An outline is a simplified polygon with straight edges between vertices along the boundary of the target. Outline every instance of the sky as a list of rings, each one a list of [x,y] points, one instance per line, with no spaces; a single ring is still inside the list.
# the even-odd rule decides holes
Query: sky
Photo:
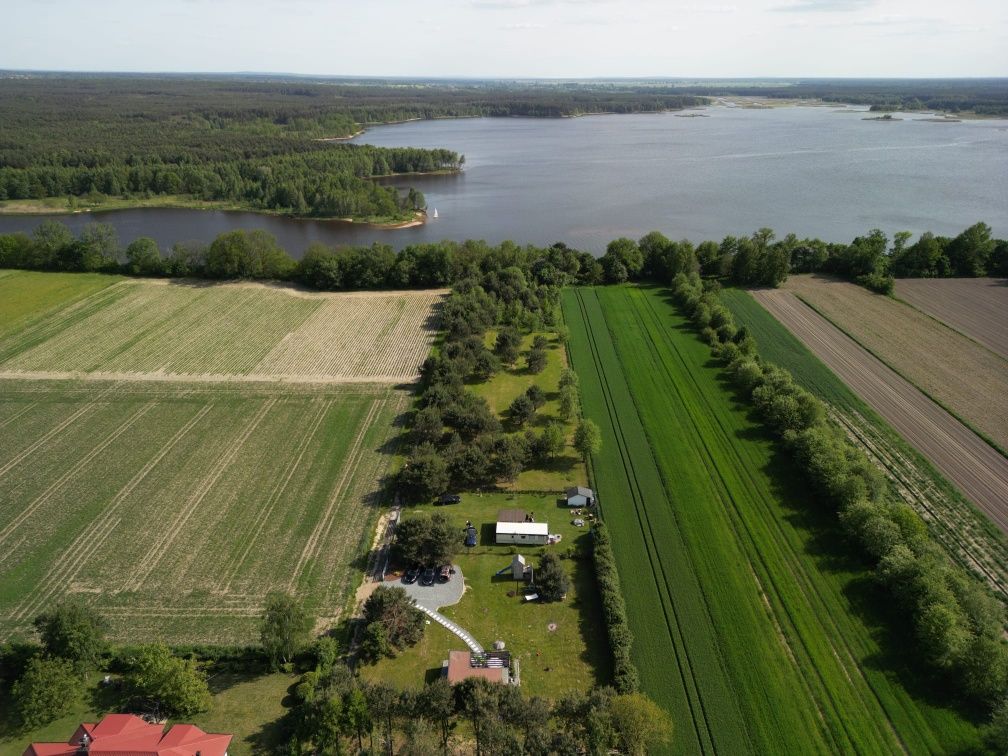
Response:
[[[580,0],[0,0],[4,30],[0,69],[98,71],[273,72],[325,75],[372,76],[541,78],[638,77],[951,77],[1008,76],[1008,2],[1001,0]]]

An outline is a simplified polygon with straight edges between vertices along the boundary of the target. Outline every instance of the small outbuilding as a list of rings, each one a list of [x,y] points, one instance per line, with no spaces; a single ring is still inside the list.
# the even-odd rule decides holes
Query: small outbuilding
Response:
[[[578,486],[566,489],[566,502],[568,507],[590,507],[595,505],[595,495],[593,490],[587,487]]]
[[[511,522],[497,521],[495,543],[497,544],[547,545],[549,538],[549,530],[548,523],[532,522]]]

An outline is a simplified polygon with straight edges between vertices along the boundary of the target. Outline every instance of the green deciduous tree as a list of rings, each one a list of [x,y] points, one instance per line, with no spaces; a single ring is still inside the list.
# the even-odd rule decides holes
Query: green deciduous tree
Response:
[[[176,657],[163,643],[140,648],[130,662],[129,684],[136,695],[157,701],[164,714],[170,717],[190,717],[211,707],[211,698],[205,675],[194,660]]]
[[[425,625],[425,615],[416,607],[416,603],[401,586],[391,587],[380,584],[365,602],[363,609],[363,620],[368,625],[376,622],[382,625],[389,643],[396,649],[402,649],[415,644],[421,639]]]
[[[534,374],[541,373],[546,366],[548,359],[546,352],[542,349],[533,348],[529,350],[526,356],[526,364],[529,371]]]
[[[589,419],[586,419],[579,423],[574,436],[574,446],[586,461],[592,455],[597,454],[601,448],[602,442],[600,429],[595,422]]]
[[[622,752],[634,756],[642,756],[658,746],[667,745],[671,739],[673,728],[672,721],[668,714],[652,700],[640,692],[614,696],[609,705],[613,726],[618,734]]]
[[[310,642],[314,621],[300,600],[288,594],[275,593],[268,595],[260,626],[260,637],[262,645],[274,668],[292,661],[295,655],[306,647]]]
[[[460,545],[461,537],[459,530],[450,523],[447,517],[439,512],[432,515],[416,514],[402,520],[397,526],[394,553],[397,559],[405,564],[443,565],[449,563]]]
[[[21,725],[26,730],[35,729],[67,714],[82,696],[82,685],[73,665],[66,659],[35,657],[29,661],[21,677],[14,682],[9,694]]]
[[[508,409],[508,415],[510,419],[517,427],[521,427],[530,422],[535,417],[536,408],[532,400],[525,394],[521,394],[512,401]]]
[[[51,656],[68,660],[81,675],[97,667],[103,654],[107,648],[106,636],[107,623],[97,611],[75,600],[67,600],[56,605],[52,609],[37,616],[34,621],[34,626],[39,635],[46,652]]]

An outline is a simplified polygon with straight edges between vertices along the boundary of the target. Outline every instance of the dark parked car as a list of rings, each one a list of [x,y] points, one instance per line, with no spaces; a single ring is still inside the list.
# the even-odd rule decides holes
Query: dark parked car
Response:
[[[411,584],[416,582],[420,574],[421,570],[421,566],[415,566],[407,569],[402,579],[404,583]]]
[[[457,494],[443,494],[434,502],[438,505],[446,505],[457,504],[461,502],[461,496]]]
[[[432,586],[435,581],[437,573],[434,567],[429,567],[424,569],[419,578],[419,584],[423,586]]]
[[[445,583],[449,582],[451,575],[452,569],[450,565],[445,565],[440,568],[438,578],[439,582]]]
[[[475,527],[470,526],[466,529],[465,542],[465,547],[472,547],[476,546],[477,542],[477,531]]]

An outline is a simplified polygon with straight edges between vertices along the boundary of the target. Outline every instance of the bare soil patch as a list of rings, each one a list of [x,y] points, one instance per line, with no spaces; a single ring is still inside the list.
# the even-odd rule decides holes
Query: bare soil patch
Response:
[[[1008,448],[1008,360],[908,305],[891,298],[875,294],[855,284],[817,276],[802,275],[790,278],[784,287],[821,313],[896,372],[1002,448]]]
[[[976,278],[972,279],[898,279],[895,285],[895,295],[917,309],[937,319],[1002,356],[1008,359],[1008,279]]]
[[[754,297],[844,381],[860,397],[873,408],[914,447],[919,451],[1003,531],[1008,533],[1008,460],[952,415],[842,332],[789,291],[779,290],[753,291]]]

